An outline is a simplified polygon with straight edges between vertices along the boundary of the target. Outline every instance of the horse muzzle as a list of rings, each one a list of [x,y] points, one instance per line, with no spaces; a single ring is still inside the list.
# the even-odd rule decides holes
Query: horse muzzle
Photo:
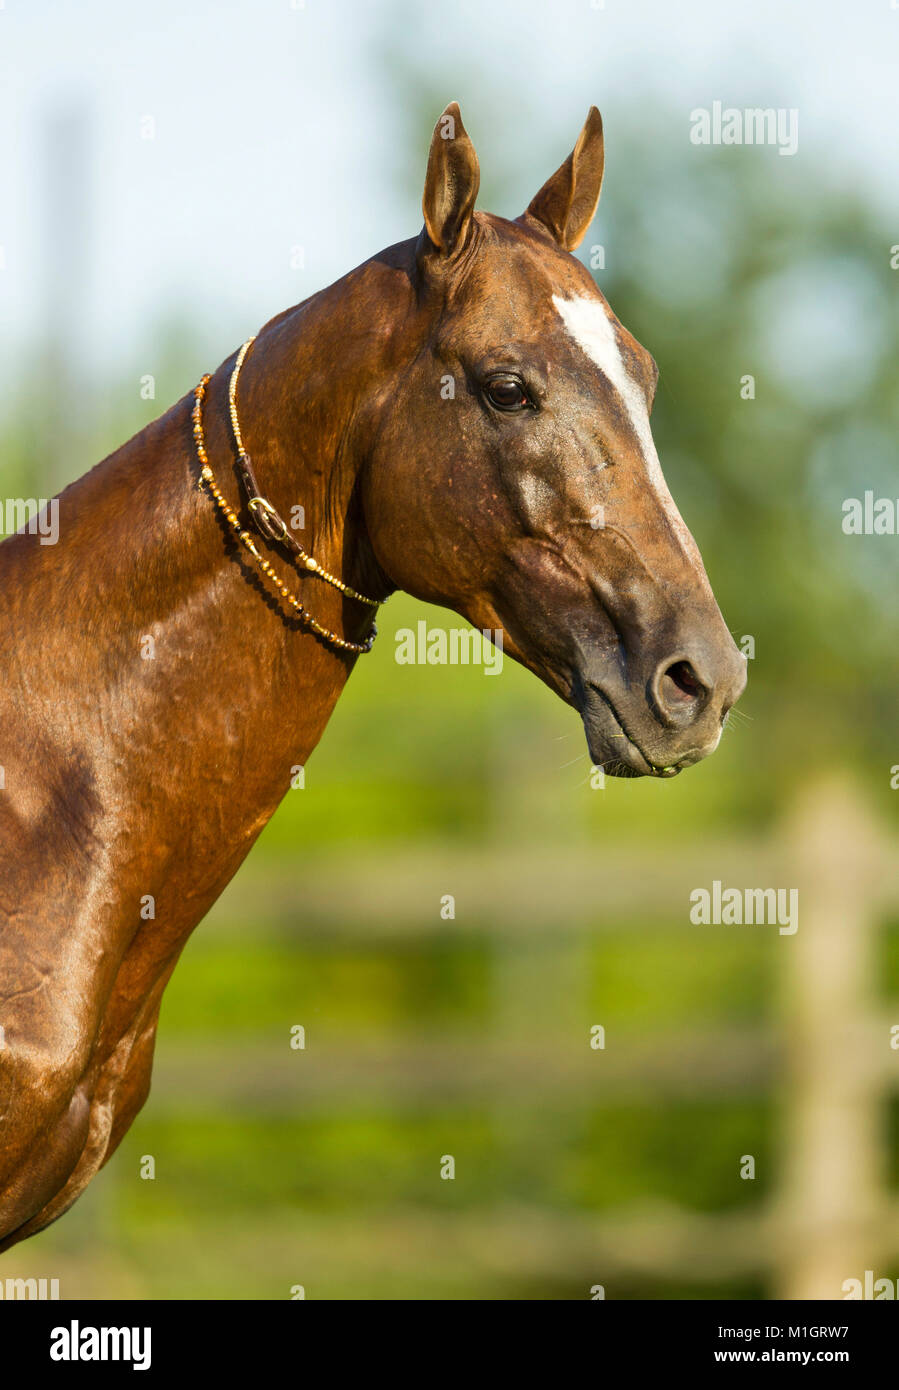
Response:
[[[571,699],[581,714],[591,760],[611,775],[627,777],[648,776],[670,778],[716,751],[729,710],[742,693],[746,683],[746,660],[734,646],[716,662],[680,654],[662,661],[643,679],[626,685],[622,680],[586,673],[576,680]]]

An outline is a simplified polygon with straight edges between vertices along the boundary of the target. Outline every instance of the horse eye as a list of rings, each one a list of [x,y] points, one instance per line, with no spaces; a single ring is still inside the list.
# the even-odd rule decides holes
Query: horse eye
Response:
[[[519,380],[511,376],[504,376],[491,379],[486,385],[485,393],[490,403],[496,408],[507,412],[516,411],[527,407],[530,403],[526,393]]]

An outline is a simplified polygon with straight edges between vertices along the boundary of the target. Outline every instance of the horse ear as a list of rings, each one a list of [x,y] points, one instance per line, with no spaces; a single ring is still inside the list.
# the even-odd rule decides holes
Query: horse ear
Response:
[[[472,143],[464,127],[458,104],[451,101],[438,121],[432,136],[422,203],[426,232],[433,246],[445,256],[451,256],[463,247],[469,235],[480,178],[478,159]]]
[[[572,251],[580,244],[594,216],[600,195],[604,166],[604,146],[602,120],[597,107],[591,106],[575,147],[563,164],[546,182],[530,203],[525,215],[537,220],[565,250]]]

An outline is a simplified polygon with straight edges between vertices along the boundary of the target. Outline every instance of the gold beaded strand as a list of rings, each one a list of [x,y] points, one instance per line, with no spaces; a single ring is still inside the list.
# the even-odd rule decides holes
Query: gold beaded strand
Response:
[[[256,517],[257,507],[269,522],[264,529],[266,535],[271,535],[274,526],[274,536],[279,540],[286,541],[300,563],[309,571],[350,598],[374,608],[379,607],[379,601],[367,597],[346,584],[319,564],[288,531],[286,524],[267,500],[261,496],[254,496],[249,499],[249,507]],[[228,396],[231,425],[240,461],[248,463],[248,456],[244,445],[238,417],[236,396],[238,377],[249,349],[255,341],[255,336],[251,336],[242,346],[238,353],[229,381]]]
[[[254,334],[240,347],[229,381],[228,396],[230,417],[235,441],[239,454],[243,455],[246,453],[239,424],[236,399],[236,392],[238,377],[247,353],[255,340]]]
[[[206,485],[227,523],[279,593],[293,608],[304,623],[319,636],[338,649],[363,654],[371,651],[377,632],[375,625],[363,643],[348,641],[320,624],[308,611],[298,597],[278,576],[269,562],[259,551],[248,531],[242,529],[239,517],[219,489],[206,452],[202,416],[202,405],[211,376],[206,373],[195,389],[192,413],[193,433],[197,454],[201,465],[200,486]],[[307,568],[335,586],[346,595],[376,607],[377,602],[359,594],[334,576],[325,571],[305,551],[300,551]],[[240,366],[253,338],[243,345],[233,372],[229,389],[229,405],[238,448],[243,452],[242,442],[236,416],[235,387]]]

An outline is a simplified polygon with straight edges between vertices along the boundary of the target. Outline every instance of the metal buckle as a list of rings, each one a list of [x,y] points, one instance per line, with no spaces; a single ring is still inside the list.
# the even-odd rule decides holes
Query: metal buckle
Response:
[[[259,530],[270,539],[277,541],[284,541],[288,536],[288,530],[285,522],[270,503],[263,496],[259,495],[249,499],[248,505]]]

